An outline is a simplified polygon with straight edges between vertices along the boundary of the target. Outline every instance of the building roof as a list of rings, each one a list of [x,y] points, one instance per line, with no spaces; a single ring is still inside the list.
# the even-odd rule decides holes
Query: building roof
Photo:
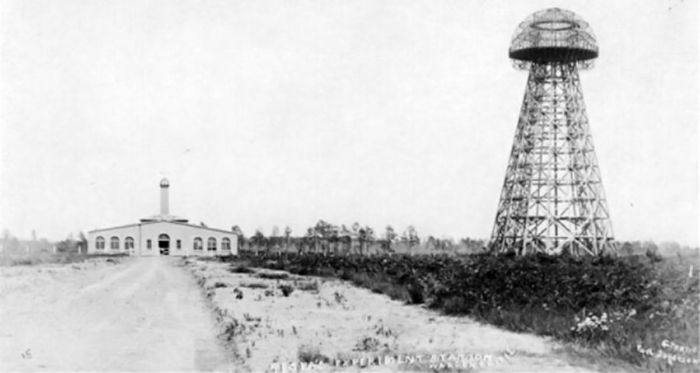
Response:
[[[159,215],[154,215],[150,217],[140,219],[141,222],[156,222],[161,221],[176,222],[187,223],[188,219],[178,217],[170,214],[166,215],[158,214]]]
[[[95,229],[88,232],[89,234],[99,232],[138,226],[160,223],[172,224],[186,226],[203,230],[232,234],[235,235],[235,232],[220,229],[205,227],[199,225],[195,225],[181,222],[173,221],[145,221],[147,222],[136,223],[118,226],[112,227]]]

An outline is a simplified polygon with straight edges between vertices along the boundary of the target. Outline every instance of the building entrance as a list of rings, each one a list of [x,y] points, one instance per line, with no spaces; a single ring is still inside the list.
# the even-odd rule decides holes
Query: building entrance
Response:
[[[168,235],[166,234],[160,234],[158,238],[158,245],[160,252],[161,255],[169,255],[170,243],[170,239]]]

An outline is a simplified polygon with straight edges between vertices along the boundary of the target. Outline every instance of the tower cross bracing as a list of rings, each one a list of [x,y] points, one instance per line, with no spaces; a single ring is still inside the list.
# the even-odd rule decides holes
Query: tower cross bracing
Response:
[[[510,54],[518,68],[527,70],[529,74],[520,114],[500,198],[490,245],[493,251],[523,254],[539,252],[554,254],[566,252],[576,255],[597,255],[614,250],[613,233],[584,103],[579,77],[579,68],[588,68],[598,52],[593,36],[587,24],[571,12],[554,8],[536,13],[521,24],[512,43]]]

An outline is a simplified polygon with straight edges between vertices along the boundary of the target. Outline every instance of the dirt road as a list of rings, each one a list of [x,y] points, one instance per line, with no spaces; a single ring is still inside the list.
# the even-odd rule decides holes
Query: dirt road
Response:
[[[0,371],[55,370],[128,371],[143,370],[178,371],[229,370],[231,365],[226,352],[217,339],[213,316],[205,305],[200,290],[192,277],[177,265],[177,258],[128,258],[116,264],[104,261],[58,266],[0,268]]]

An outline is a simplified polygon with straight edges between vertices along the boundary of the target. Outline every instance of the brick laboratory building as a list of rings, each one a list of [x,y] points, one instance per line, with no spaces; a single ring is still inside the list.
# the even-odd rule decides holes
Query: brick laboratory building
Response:
[[[127,254],[139,256],[157,256],[162,255],[185,256],[204,256],[237,255],[237,235],[230,231],[189,224],[187,220],[169,214],[169,181],[165,178],[160,181],[160,214],[147,218],[142,219],[137,223],[107,228],[97,229],[88,232],[88,254]]]

